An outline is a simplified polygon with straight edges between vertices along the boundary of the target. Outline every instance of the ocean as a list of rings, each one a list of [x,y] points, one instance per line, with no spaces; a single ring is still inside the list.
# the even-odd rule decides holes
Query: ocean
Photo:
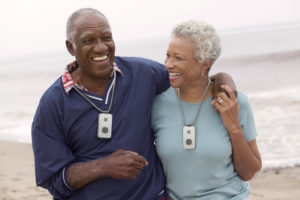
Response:
[[[257,141],[263,161],[263,169],[300,165],[300,46],[300,22],[262,27],[251,27],[247,29],[224,30],[220,32],[222,44],[222,55],[212,67],[211,73],[226,72],[230,74],[236,82],[237,88],[248,96],[255,116],[258,134]],[[74,59],[65,51],[60,50],[55,52],[42,52],[38,54],[0,60],[0,88],[0,140],[6,140],[27,143],[31,143],[31,136],[30,132],[32,120],[40,98],[44,91],[62,74],[67,63]],[[166,36],[137,41],[116,42],[116,55],[129,56],[138,56],[152,59],[163,63],[168,43],[170,38]]]

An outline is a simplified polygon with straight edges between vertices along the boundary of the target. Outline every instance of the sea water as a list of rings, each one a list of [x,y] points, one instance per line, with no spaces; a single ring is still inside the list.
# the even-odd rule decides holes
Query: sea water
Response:
[[[300,24],[295,23],[283,26],[277,26],[261,28],[255,28],[244,30],[229,30],[220,32],[222,44],[222,55],[212,67],[211,73],[215,73],[220,71],[229,73],[234,79],[238,89],[247,95],[251,104],[254,113],[258,135],[257,141],[263,161],[263,168],[292,166],[300,164],[300,56],[300,41],[298,37],[300,33]],[[47,52],[15,58],[0,60],[0,135],[0,139],[27,143],[31,143],[31,123],[40,98],[45,90],[62,74],[67,63],[74,59],[65,51]],[[163,63],[169,40],[168,36],[141,41],[132,41],[116,43],[117,49],[116,54],[124,56],[138,56],[153,59]]]

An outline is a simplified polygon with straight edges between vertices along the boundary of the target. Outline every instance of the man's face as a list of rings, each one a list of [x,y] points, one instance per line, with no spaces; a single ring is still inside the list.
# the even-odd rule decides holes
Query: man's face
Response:
[[[74,29],[72,37],[72,41],[67,41],[67,47],[70,53],[75,56],[78,63],[82,78],[106,78],[110,76],[112,69],[113,61],[114,63],[115,45],[112,37],[112,33],[109,25],[106,19],[102,16],[98,14],[93,14],[89,13],[91,14],[86,14],[79,17],[75,20],[73,25]]]

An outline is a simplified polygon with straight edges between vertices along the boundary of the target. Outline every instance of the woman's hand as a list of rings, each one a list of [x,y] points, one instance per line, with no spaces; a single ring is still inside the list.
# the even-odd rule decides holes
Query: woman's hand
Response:
[[[246,181],[250,180],[256,172],[260,170],[262,165],[260,154],[255,139],[249,142],[247,142],[240,124],[239,117],[239,106],[238,101],[234,93],[231,88],[226,85],[221,86],[228,94],[228,96],[222,92],[218,93],[212,103],[216,108],[216,110],[220,113],[223,123],[227,130],[230,136],[233,151],[232,155],[234,167],[237,172],[242,179]]]
[[[229,96],[229,97],[223,92],[218,93],[212,103],[216,108],[216,109],[220,114],[222,118],[224,126],[226,127],[229,132],[241,131],[241,128],[239,120],[239,106],[238,101],[235,94],[232,89],[229,86],[225,85],[219,86],[224,89]]]

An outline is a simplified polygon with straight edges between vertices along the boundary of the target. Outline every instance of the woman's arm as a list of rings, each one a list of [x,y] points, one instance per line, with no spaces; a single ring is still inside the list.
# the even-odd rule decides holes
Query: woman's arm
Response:
[[[220,86],[228,93],[229,97],[223,93],[219,93],[215,96],[218,97],[212,103],[216,108],[219,112],[222,118],[224,124],[229,133],[231,140],[233,152],[233,162],[235,169],[241,178],[246,181],[250,180],[255,174],[255,173],[261,169],[262,163],[259,151],[255,139],[249,142],[248,143],[245,137],[239,120],[239,105],[236,96],[232,90],[227,86]]]

